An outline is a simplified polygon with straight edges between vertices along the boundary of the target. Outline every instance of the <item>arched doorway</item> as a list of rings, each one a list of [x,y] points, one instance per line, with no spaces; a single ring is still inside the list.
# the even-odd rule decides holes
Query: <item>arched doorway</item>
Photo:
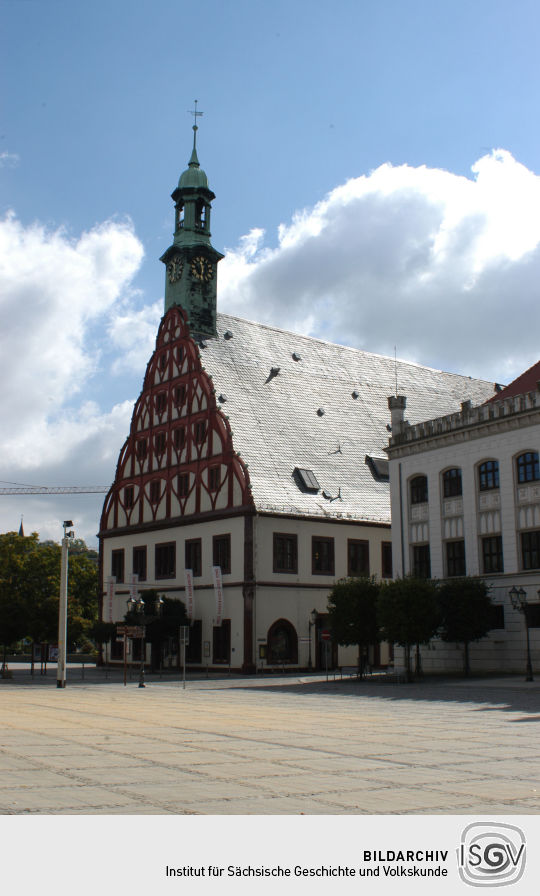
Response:
[[[298,664],[298,637],[294,627],[288,620],[280,619],[273,623],[268,632],[267,639],[267,657],[269,665]]]

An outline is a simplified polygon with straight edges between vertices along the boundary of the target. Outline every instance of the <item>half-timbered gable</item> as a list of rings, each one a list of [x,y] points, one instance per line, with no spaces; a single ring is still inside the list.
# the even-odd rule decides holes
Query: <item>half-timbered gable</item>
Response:
[[[201,363],[200,349],[190,335],[185,312],[176,306],[167,312],[159,328],[155,350],[148,364],[141,394],[135,405],[129,435],[120,453],[114,483],[104,505],[101,526],[102,533],[125,528],[147,527],[164,520],[198,518],[203,515],[252,507],[249,477],[245,464],[235,451],[229,421],[217,402],[213,382]]]

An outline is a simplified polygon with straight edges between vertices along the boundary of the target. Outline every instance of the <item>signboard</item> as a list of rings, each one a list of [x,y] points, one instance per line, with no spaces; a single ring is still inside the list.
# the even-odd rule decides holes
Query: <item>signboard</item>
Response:
[[[117,625],[116,630],[117,636],[126,636],[132,638],[140,638],[144,637],[145,630],[143,626],[123,625]]]
[[[321,640],[326,641],[330,641],[331,639],[331,634],[329,630],[325,629],[324,629],[322,630],[321,631]]]
[[[185,584],[186,606],[187,615],[189,619],[193,619],[194,601],[193,576],[193,571],[190,569],[185,569]]]
[[[116,576],[109,576],[106,580],[106,586],[108,607],[109,617],[109,622],[113,623],[113,602],[116,580]]]
[[[137,589],[138,581],[138,574],[132,574],[129,579],[130,589],[130,598],[135,602],[138,598],[138,587]]]
[[[212,571],[216,604],[216,619],[215,624],[218,628],[222,624],[223,610],[223,592],[221,567],[217,566],[213,566]]]

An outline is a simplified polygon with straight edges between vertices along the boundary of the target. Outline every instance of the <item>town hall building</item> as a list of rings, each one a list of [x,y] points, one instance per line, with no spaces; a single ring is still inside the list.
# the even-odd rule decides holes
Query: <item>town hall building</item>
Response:
[[[191,622],[188,662],[192,668],[230,668],[248,673],[261,668],[302,668],[355,662],[355,649],[332,646],[327,654],[326,617],[328,595],[335,581],[346,576],[373,575],[382,580],[393,576],[388,459],[388,396],[394,394],[396,379],[407,398],[410,423],[458,411],[464,401],[480,404],[495,394],[493,384],[311,338],[217,312],[218,263],[223,256],[212,246],[210,226],[213,193],[198,160],[195,124],[192,156],[174,191],[174,239],[161,258],[165,266],[165,307],[126,441],[120,452],[114,482],[105,500],[101,519],[102,617],[105,621],[123,621],[134,575],[139,589],[155,589],[190,606]],[[386,664],[389,655],[385,645],[371,662]],[[116,645],[115,657],[120,660],[121,643]]]

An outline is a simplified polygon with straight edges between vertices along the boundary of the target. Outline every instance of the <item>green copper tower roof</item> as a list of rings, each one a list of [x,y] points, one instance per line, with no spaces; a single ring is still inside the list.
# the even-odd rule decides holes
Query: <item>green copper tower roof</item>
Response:
[[[198,128],[196,124],[193,125],[194,137],[193,148],[190,160],[188,164],[188,168],[181,174],[178,185],[179,189],[190,188],[209,188],[208,179],[206,173],[200,167],[196,147],[196,136]]]

